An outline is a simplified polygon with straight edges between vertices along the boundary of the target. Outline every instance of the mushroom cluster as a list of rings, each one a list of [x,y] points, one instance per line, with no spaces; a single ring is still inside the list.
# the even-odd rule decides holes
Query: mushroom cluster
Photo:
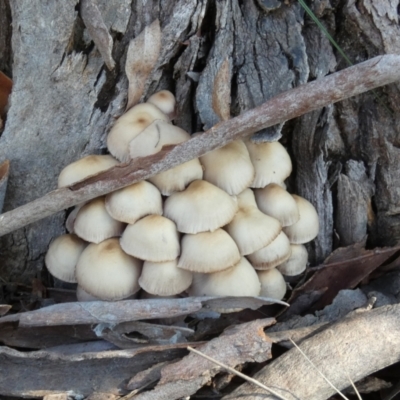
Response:
[[[286,191],[284,182],[292,170],[291,160],[285,148],[278,142],[256,144],[248,140],[236,140],[197,159],[192,160],[153,177],[77,206],[69,215],[65,225],[69,233],[56,238],[50,245],[45,262],[50,273],[61,280],[78,283],[77,296],[80,301],[98,299],[113,301],[130,297],[142,289],[150,295],[172,296],[186,292],[193,296],[260,296],[282,299],[287,291],[283,275],[291,276],[302,273],[306,267],[308,255],[304,244],[314,239],[318,233],[318,215],[310,202]],[[88,156],[65,167],[59,176],[58,187],[67,186],[135,157],[144,157],[160,151],[163,146],[180,143],[191,138],[188,133],[171,123],[175,108],[175,99],[171,92],[161,91],[150,97],[147,102],[133,107],[118,119],[108,135],[107,144],[110,155],[96,155]]]

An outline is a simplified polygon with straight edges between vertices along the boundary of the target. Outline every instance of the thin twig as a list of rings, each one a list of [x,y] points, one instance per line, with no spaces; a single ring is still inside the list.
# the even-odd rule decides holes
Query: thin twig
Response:
[[[286,398],[276,392],[272,389],[264,385],[258,381],[240,372],[239,372],[232,368],[201,352],[192,348],[192,347],[188,346],[187,349],[192,352],[212,362],[225,369],[231,373],[236,375],[244,379],[249,382],[254,384],[258,386],[272,394],[282,400],[287,400]]]
[[[53,191],[40,198],[6,213],[0,215],[0,236],[4,235],[53,214],[75,205],[109,193],[126,186],[146,179],[152,176],[195,158],[199,157],[234,140],[246,137],[260,130],[286,121],[325,106],[387,84],[400,80],[400,55],[384,55],[372,59],[328,76],[287,91],[271,99],[260,106],[246,112],[233,119],[219,123],[203,134],[194,136],[189,140],[181,144],[164,148],[157,154],[142,158],[136,158],[127,163],[118,165],[109,170],[88,178],[73,186]]]
[[[339,389],[332,384],[329,380],[318,368],[311,360],[297,345],[293,340],[289,338],[290,341],[302,355],[316,370],[323,379],[345,400],[349,400],[346,396],[341,393]]]

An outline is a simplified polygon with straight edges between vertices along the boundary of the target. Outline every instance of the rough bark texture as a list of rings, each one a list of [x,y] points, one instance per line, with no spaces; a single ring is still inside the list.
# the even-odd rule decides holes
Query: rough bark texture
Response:
[[[0,162],[10,158],[11,164],[5,210],[9,210],[43,195],[56,187],[56,177],[63,167],[86,154],[104,152],[105,137],[114,120],[122,113],[126,103],[127,83],[124,71],[127,44],[157,17],[160,21],[163,41],[160,59],[145,86],[144,99],[157,90],[165,88],[174,91],[178,100],[177,124],[192,133],[211,126],[219,120],[213,108],[212,90],[216,75],[225,59],[229,62],[232,98],[231,115],[235,116],[292,87],[324,76],[345,66],[345,62],[336,55],[328,41],[304,13],[298,3],[226,0],[216,2],[195,0],[163,1],[97,0],[97,7],[114,42],[112,56],[117,63],[113,71],[108,70],[81,19],[79,0],[70,0],[57,4],[43,0],[11,2],[0,0],[0,69],[13,76],[14,88],[5,128],[0,140]],[[369,93],[308,114],[292,122],[269,128],[255,136],[257,140],[275,140],[282,136],[293,157],[295,170],[289,186],[312,202],[320,214],[321,231],[316,241],[310,245],[310,262],[320,261],[338,246],[354,243],[369,232],[369,245],[388,245],[400,238],[399,200],[400,174],[397,167],[400,160],[398,133],[399,86],[394,84],[375,92],[378,99]],[[355,64],[383,53],[400,53],[397,1],[345,0],[323,0],[311,2],[314,11]],[[63,212],[1,238],[0,274],[8,280],[28,282],[42,271],[44,254],[51,239],[64,231],[65,214]],[[12,53],[9,47],[12,18]]]

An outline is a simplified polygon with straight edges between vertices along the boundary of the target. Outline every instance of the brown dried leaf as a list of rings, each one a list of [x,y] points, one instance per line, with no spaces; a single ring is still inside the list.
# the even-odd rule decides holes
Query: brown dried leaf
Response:
[[[8,103],[8,99],[10,94],[11,94],[12,88],[12,80],[6,76],[3,72],[0,71],[0,115],[1,115],[5,114]]]
[[[272,343],[268,337],[264,334],[264,328],[273,324],[275,319],[264,319],[254,321],[226,329],[221,336],[212,340],[198,349],[202,353],[218,359],[221,362],[228,366],[233,367],[246,362],[263,362],[271,358],[271,347]],[[191,353],[178,362],[168,365],[161,370],[161,380],[154,390],[137,395],[137,400],[162,399],[166,399],[171,400],[189,396],[194,393],[204,385],[210,381],[210,379],[223,370],[221,367],[195,354]]]
[[[143,93],[146,81],[154,67],[159,57],[161,46],[161,32],[159,20],[158,19],[148,26],[134,39],[130,42],[127,54],[127,58],[125,67],[125,71],[129,81],[128,101],[127,108],[128,109],[138,103]]]
[[[7,188],[9,173],[10,168],[10,164],[9,160],[5,160],[1,165],[0,163],[0,212],[2,211]]]
[[[112,56],[113,40],[104,22],[95,0],[81,0],[81,7],[80,9],[82,18],[89,33],[101,55],[108,69],[113,70],[115,66],[115,62]]]
[[[386,262],[400,251],[400,246],[393,247],[377,248],[373,250],[365,250],[359,243],[345,248],[340,248],[333,252],[321,266],[311,269],[314,273],[308,281],[298,288],[295,289],[288,301],[291,305],[284,313],[285,318],[302,313],[306,311],[311,312],[322,308],[331,303],[339,291],[345,289],[352,289],[357,286],[360,282],[375,270]]]
[[[229,58],[227,57],[222,63],[217,73],[214,81],[212,97],[212,106],[214,111],[223,122],[230,119],[231,92],[231,75]]]

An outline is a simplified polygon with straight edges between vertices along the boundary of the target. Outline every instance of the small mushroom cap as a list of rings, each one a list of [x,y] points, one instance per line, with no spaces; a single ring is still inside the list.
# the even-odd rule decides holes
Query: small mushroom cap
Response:
[[[157,153],[165,146],[181,143],[189,139],[190,139],[190,134],[180,128],[162,120],[155,120],[136,137],[129,144],[130,158],[143,157]]]
[[[128,255],[120,247],[118,239],[113,238],[104,241],[98,244],[91,244],[84,250],[79,259],[76,268],[76,276],[78,284],[88,293],[102,300],[112,301],[119,300],[126,298],[137,292],[140,288],[138,282],[139,277],[141,273],[142,261]]]
[[[189,292],[190,296],[259,296],[261,288],[261,285],[254,269],[248,261],[243,256],[236,265],[226,270],[210,274],[194,274],[192,286],[190,287]]]
[[[203,170],[201,165],[198,159],[193,159],[188,162],[181,164],[166,171],[160,173],[150,178],[149,177],[149,181],[155,185],[160,191],[164,196],[169,196],[173,193],[183,191],[187,186],[187,185],[196,180],[201,180],[203,176]]]
[[[254,179],[255,173],[248,151],[243,141],[239,140],[232,142],[221,148],[212,151],[199,158],[204,168],[204,179],[222,189],[231,195],[236,195],[240,193],[250,185]]]
[[[296,201],[299,212],[300,218],[294,225],[288,226],[283,229],[285,233],[288,237],[291,243],[297,244],[301,244],[306,243],[314,239],[318,235],[319,229],[319,220],[318,215],[315,208],[310,202],[303,198],[297,195],[293,195],[294,200]]]
[[[158,119],[169,122],[169,118],[156,107],[152,104],[144,103],[146,104],[139,104],[133,107],[118,119],[110,131],[107,138],[107,145],[109,152],[120,161],[125,162],[130,159],[129,150],[129,143],[154,121]]]
[[[80,204],[75,206],[71,212],[69,213],[65,223],[66,231],[67,229],[68,233],[74,233],[74,225],[76,217],[78,213],[82,206],[86,204],[87,203],[82,203]]]
[[[232,220],[237,210],[237,204],[236,200],[217,187],[203,180],[196,180],[189,185],[187,189],[182,192],[172,194],[166,201],[164,205],[164,215],[176,223],[179,232],[196,234],[200,232],[213,231],[223,226]]]
[[[164,296],[170,296],[178,294],[188,289],[192,283],[193,275],[191,272],[181,269],[177,267],[177,258],[176,260],[158,263],[147,261],[144,262],[142,273],[139,279],[140,286],[147,292],[155,295]]]
[[[75,219],[74,227],[74,231],[76,235],[89,242],[98,243],[104,240],[112,237],[121,235],[125,226],[123,223],[112,218],[108,213],[105,206],[105,197],[100,197],[95,199],[94,199],[82,206]]]
[[[271,269],[281,264],[286,261],[290,257],[291,253],[291,248],[289,240],[286,235],[281,231],[278,236],[268,245],[253,253],[246,256],[255,269],[260,270],[264,270]]]
[[[183,236],[181,244],[182,248],[181,256],[177,267],[194,272],[207,273],[212,273],[226,269],[231,267],[239,262],[241,257],[238,249],[233,239],[223,229],[218,229],[212,232],[203,232],[195,234],[188,234]]]
[[[255,196],[258,207],[262,212],[279,220],[283,227],[292,225],[299,220],[299,211],[295,199],[285,190],[278,184],[273,183],[268,185],[264,188],[255,190]]]
[[[110,155],[90,155],[70,164],[63,169],[60,174],[58,178],[58,188],[70,186],[88,177],[111,168],[119,163],[118,161]]]
[[[151,215],[142,219],[131,225],[128,225],[121,237],[120,242],[122,249],[128,254],[140,259],[155,262],[173,261],[179,256],[180,252],[179,234],[176,228],[175,223],[167,218],[157,215]]]
[[[175,112],[176,102],[175,96],[169,91],[167,90],[162,90],[152,95],[147,101],[147,103],[150,103],[154,105],[161,110],[164,114],[168,115],[172,120],[173,117]]]
[[[110,216],[116,220],[131,224],[132,224],[144,216],[153,214],[162,215],[162,199],[161,194],[157,188],[152,184],[146,181],[142,181],[126,187],[106,195],[105,202],[106,209]]]
[[[274,142],[254,143],[249,140],[245,141],[251,160],[255,169],[255,177],[251,187],[256,188],[262,188],[272,183],[279,183],[284,181],[289,176],[292,171],[292,163],[289,155],[284,147],[278,142]]]
[[[261,271],[257,271],[258,277],[261,283],[261,290],[260,297],[266,297],[281,300],[285,295],[287,287],[284,278],[280,272],[275,268],[267,270]]]
[[[45,258],[45,263],[50,273],[55,277],[63,281],[72,283],[76,283],[75,272],[75,268],[78,260],[81,254],[87,245],[82,239],[73,234],[65,234],[54,239],[50,245]]]
[[[270,244],[278,236],[281,231],[281,226],[278,220],[262,213],[255,205],[254,195],[251,189],[247,189],[238,196],[239,210],[230,223],[225,228],[226,230],[236,243],[239,249],[241,255],[247,255],[253,253]]]
[[[308,259],[308,253],[304,245],[291,244],[291,254],[290,258],[283,263],[278,266],[277,268],[283,275],[288,276],[295,276],[300,274],[305,271],[307,265]]]

